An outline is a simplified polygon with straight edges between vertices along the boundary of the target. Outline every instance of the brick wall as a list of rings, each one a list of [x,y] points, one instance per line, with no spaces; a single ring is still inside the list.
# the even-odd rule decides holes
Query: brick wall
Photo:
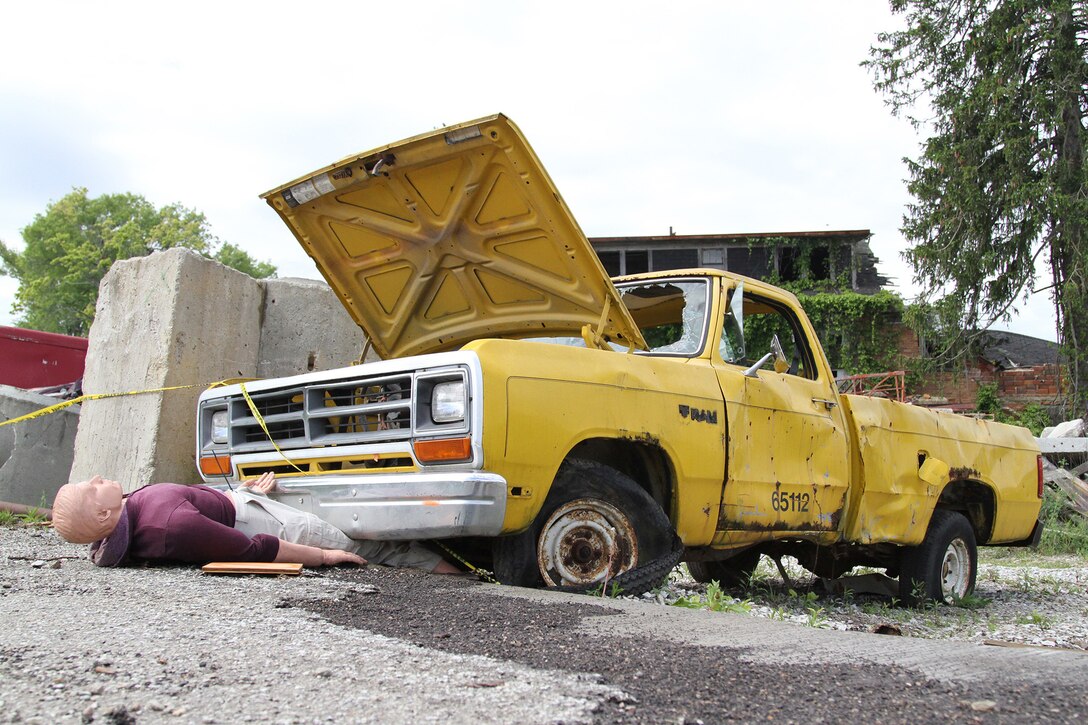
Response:
[[[907,390],[908,396],[913,397],[928,395],[934,398],[946,398],[948,405],[957,407],[968,406],[973,409],[976,401],[979,386],[996,382],[996,372],[985,362],[980,365],[954,371],[937,371],[927,374],[923,383]]]
[[[898,337],[897,344],[897,352],[902,358],[909,359],[917,359],[922,353],[921,345],[919,337],[916,332],[904,324],[896,324]]]
[[[927,375],[923,384],[914,386],[906,391],[909,397],[928,395],[935,398],[946,398],[949,406],[959,409],[973,409],[977,399],[977,392],[980,385],[997,383],[998,395],[1005,407],[1018,410],[1031,403],[1049,406],[1057,402],[1059,395],[1059,366],[1051,364],[1007,370],[996,369],[984,360],[976,363],[958,371],[939,371]]]
[[[1018,404],[1039,403],[1047,403],[1055,401],[1060,393],[1060,368],[1052,363],[1030,367],[1002,371],[998,377],[999,395],[1004,402],[1016,408]]]
[[[946,399],[940,403],[961,410],[974,410],[979,386],[985,384],[997,384],[999,396],[1004,406],[1016,410],[1034,402],[1048,407],[1059,401],[1061,367],[1054,364],[1045,364],[1002,371],[981,358],[960,365],[955,371],[938,371],[927,374],[922,382],[908,386],[907,393],[908,398],[920,398],[927,395],[933,398]],[[922,352],[918,335],[906,325],[900,324],[898,328],[897,352],[905,360],[917,359]]]

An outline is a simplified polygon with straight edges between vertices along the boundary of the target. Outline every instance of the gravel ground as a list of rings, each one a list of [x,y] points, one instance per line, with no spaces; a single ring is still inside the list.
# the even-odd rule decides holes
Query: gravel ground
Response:
[[[763,593],[736,594],[727,613],[684,611],[658,602],[698,593],[697,585],[679,575],[656,599],[612,601],[480,585],[469,579],[371,567],[310,573],[300,578],[208,577],[188,567],[98,570],[83,558],[83,548],[64,544],[50,529],[0,529],[0,722],[635,722],[840,722],[997,722],[1078,721],[1088,718],[1088,705],[1079,688],[1088,656],[1043,650],[951,649],[948,643],[925,645],[917,637],[1046,641],[1073,646],[1084,638],[1085,600],[1083,567],[985,568],[980,577],[980,594],[993,600],[982,609],[901,610],[878,598],[820,599],[797,574],[789,574],[797,594],[783,593],[769,572],[761,577]],[[991,677],[949,677],[922,661],[945,657],[1002,662]],[[894,624],[913,639],[817,631],[805,625],[866,630],[874,623]],[[669,638],[639,625],[656,617],[687,636]],[[764,620],[794,618],[794,625]]]
[[[624,695],[578,673],[543,670],[485,657],[439,652],[356,629],[331,628],[324,619],[283,605],[285,593],[340,608],[346,601],[374,590],[366,582],[347,583],[323,572],[296,578],[210,577],[189,566],[103,570],[85,560],[85,547],[65,544],[51,529],[0,528],[0,722],[45,723],[214,722],[493,722],[495,712],[517,722],[589,722],[601,702]],[[407,579],[431,579],[405,571]]]
[[[982,549],[975,596],[958,606],[932,606],[920,609],[898,607],[892,597],[866,594],[828,595],[822,583],[790,559],[784,561],[789,583],[784,582],[773,562],[764,556],[749,589],[726,592],[720,605],[723,610],[751,616],[788,621],[801,625],[848,631],[871,631],[891,628],[906,636],[993,644],[1002,643],[1088,650],[1088,561],[1070,556],[1043,556],[1017,549]],[[673,572],[666,587],[643,598],[659,604],[673,604],[682,599],[706,604],[706,585],[696,583],[682,566]]]

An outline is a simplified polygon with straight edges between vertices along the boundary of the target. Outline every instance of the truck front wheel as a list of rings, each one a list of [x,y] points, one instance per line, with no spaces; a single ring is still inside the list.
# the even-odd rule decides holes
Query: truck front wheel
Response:
[[[977,548],[974,533],[968,520],[959,512],[939,509],[933,512],[926,535],[921,545],[904,550],[902,555],[899,585],[900,598],[908,603],[914,604],[924,600],[951,603],[972,593],[976,582],[977,566]]]
[[[533,525],[523,533],[497,539],[494,548],[494,570],[499,581],[522,586],[541,586],[589,589],[611,581],[621,574],[668,556],[676,538],[670,522],[661,508],[637,483],[617,470],[593,461],[570,459],[563,464]],[[667,570],[658,575],[630,583],[623,590],[623,594],[638,594],[650,588],[667,574]]]

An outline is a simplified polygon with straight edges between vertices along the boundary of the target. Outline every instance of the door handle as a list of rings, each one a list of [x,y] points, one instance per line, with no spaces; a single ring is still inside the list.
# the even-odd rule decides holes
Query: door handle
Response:
[[[834,406],[839,405],[837,401],[825,399],[816,398],[812,398],[812,402],[815,404],[822,404],[829,409],[833,408]]]

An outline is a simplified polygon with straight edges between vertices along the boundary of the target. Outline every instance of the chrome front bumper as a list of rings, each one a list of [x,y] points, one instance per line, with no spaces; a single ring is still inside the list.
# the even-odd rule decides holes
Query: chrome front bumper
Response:
[[[502,475],[480,472],[446,472],[442,473],[416,473],[345,475],[279,479],[280,492],[272,496],[281,502],[314,514],[332,524],[354,539],[396,540],[498,535],[502,529],[508,485]]]

